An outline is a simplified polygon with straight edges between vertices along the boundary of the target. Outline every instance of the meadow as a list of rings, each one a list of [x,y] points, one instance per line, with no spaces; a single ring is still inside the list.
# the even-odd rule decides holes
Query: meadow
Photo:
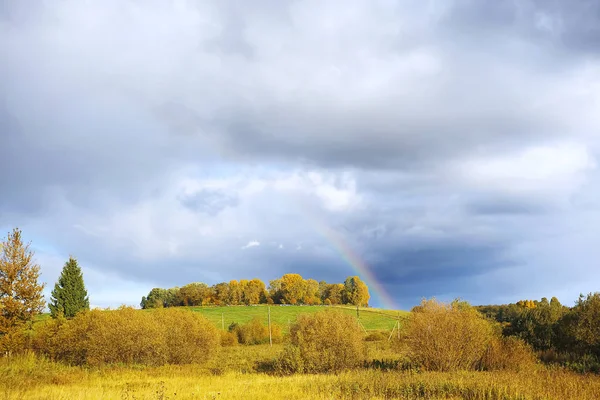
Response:
[[[334,372],[308,373],[283,373],[275,367],[289,344],[290,329],[286,327],[305,316],[315,316],[325,309],[333,309],[356,321],[356,307],[290,306],[270,306],[271,321],[282,326],[286,333],[284,343],[251,345],[222,345],[211,359],[203,363],[177,365],[173,364],[159,365],[111,363],[102,365],[71,365],[31,351],[11,357],[0,358],[0,398],[9,399],[268,399],[453,399],[486,400],[590,400],[600,398],[600,376],[593,374],[578,374],[560,367],[526,363],[516,369],[431,371],[411,361],[405,343],[394,335],[388,340],[392,328],[398,319],[402,321],[412,313],[400,311],[359,308],[358,316],[362,326],[352,325],[353,330],[366,345],[366,352],[361,362],[353,367]],[[236,306],[212,307],[187,307],[194,313],[205,317],[217,332],[231,323],[244,324],[258,318],[266,324],[268,316],[267,306]],[[131,310],[129,315],[158,315],[159,310]],[[51,321],[48,315],[37,317],[36,327]]]
[[[0,399],[47,399],[51,400],[84,399],[274,399],[450,399],[491,400],[594,400],[600,397],[600,377],[593,375],[579,375],[559,369],[540,368],[522,372],[500,371],[490,372],[463,371],[446,373],[359,368],[335,374],[297,374],[289,376],[277,376],[261,370],[261,365],[266,364],[282,351],[282,345],[224,347],[218,357],[205,366],[190,365],[153,367],[139,366],[110,366],[99,368],[73,367],[49,361],[31,354],[8,359],[0,359]],[[385,343],[370,343],[371,354],[380,355],[386,354]]]

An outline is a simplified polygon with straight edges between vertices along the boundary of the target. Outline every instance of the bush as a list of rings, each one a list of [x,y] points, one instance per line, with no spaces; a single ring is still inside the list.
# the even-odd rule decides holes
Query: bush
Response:
[[[18,326],[12,328],[0,335],[0,356],[6,355],[11,356],[25,353],[28,348],[28,333],[25,326]]]
[[[234,346],[238,344],[238,339],[236,334],[232,332],[226,331],[221,331],[221,335],[220,338],[221,342],[221,346]]]
[[[328,310],[311,314],[300,315],[297,320],[292,326],[290,334],[291,342],[286,348],[278,363],[278,369],[282,372],[334,372],[359,366],[364,360],[366,349],[363,339],[362,331],[352,316],[332,310]]]
[[[162,309],[149,314],[154,314],[157,319],[157,323],[163,328],[162,336],[165,341],[167,361],[168,364],[185,364],[202,363],[209,360],[217,352],[220,341],[219,331],[206,319],[200,315],[185,309]]]
[[[446,304],[432,300],[424,300],[419,307],[414,309],[409,319],[406,334],[410,354],[411,358],[427,370],[442,371],[467,370],[476,369],[480,364],[482,358],[495,333],[492,324],[473,308],[466,306],[464,302],[454,302],[450,304]]]
[[[52,360],[59,360],[71,365],[84,365],[87,361],[87,347],[85,339],[88,335],[89,325],[89,312],[83,312],[74,319],[68,322],[62,315],[55,319],[50,319],[34,325],[34,331],[32,341],[32,347],[35,352],[46,356]]]
[[[185,309],[162,309],[151,312],[143,312],[130,308],[122,307],[117,310],[107,311],[95,310],[81,313],[71,320],[57,319],[41,324],[36,330],[33,341],[33,346],[36,351],[53,359],[63,361],[73,365],[134,364],[156,365],[202,363],[211,358],[219,348],[219,334],[216,328],[202,316]]]
[[[269,343],[269,330],[268,326],[264,325],[259,318],[255,318],[248,323],[241,325],[236,323],[232,323],[229,328],[230,332],[234,333],[237,337],[238,342],[242,344],[249,345],[262,344]],[[271,323],[271,335],[273,343],[281,343],[283,339],[282,329],[279,325]]]
[[[376,341],[380,341],[387,340],[389,336],[389,335],[384,332],[378,331],[370,333],[364,338],[364,340],[369,342]]]
[[[527,371],[535,368],[537,361],[532,349],[526,342],[519,338],[513,337],[495,337],[491,342],[482,360],[481,368],[485,370],[502,370]]]

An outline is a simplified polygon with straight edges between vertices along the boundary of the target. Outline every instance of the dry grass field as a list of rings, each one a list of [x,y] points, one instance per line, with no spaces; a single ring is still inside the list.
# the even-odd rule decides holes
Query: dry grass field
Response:
[[[30,351],[20,355],[0,358],[0,399],[312,399],[456,399],[481,400],[600,400],[600,375],[578,374],[559,367],[550,367],[525,357],[515,362],[517,356],[534,355],[521,347],[506,347],[499,341],[496,348],[500,353],[487,353],[493,360],[484,368],[458,364],[446,369],[423,361],[415,362],[420,357],[433,360],[440,358],[434,353],[445,353],[458,361],[466,350],[478,355],[481,350],[464,347],[466,334],[483,322],[478,314],[456,310],[434,302],[424,303],[430,309],[428,314],[412,315],[412,322],[402,327],[401,339],[389,334],[398,316],[405,317],[403,312],[371,309],[359,309],[362,328],[355,324],[356,308],[337,308],[318,315],[324,306],[271,306],[271,320],[285,328],[289,319],[293,330],[286,329],[282,343],[249,345],[231,343],[213,344],[210,358],[199,357],[192,363],[136,363],[149,357],[159,357],[158,347],[139,347],[134,343],[162,338],[176,347],[195,345],[184,340],[182,320],[195,321],[218,337],[223,322],[243,324],[258,318],[266,324],[267,308],[263,306],[209,307],[192,309],[190,314],[183,310],[144,311],[127,309],[112,312],[96,311],[76,318],[65,325],[61,336],[37,336],[50,348],[37,347],[37,355]],[[293,371],[280,368],[291,344],[305,345],[306,355],[312,354],[313,363],[327,357],[319,351],[318,342],[329,343],[329,350],[348,346],[338,344],[351,335],[353,343],[365,343],[357,362],[336,372],[320,369],[321,373],[305,373],[311,369]],[[84,345],[88,346],[87,361],[68,365],[69,357],[55,362],[42,354],[54,354],[55,360]],[[120,358],[108,351],[113,346],[131,354],[126,365]],[[344,320],[346,325],[336,333],[333,325],[326,327],[327,322]],[[80,324],[94,340],[78,338]],[[33,326],[39,328],[52,322],[42,318]],[[119,334],[107,341],[98,341],[109,332]],[[489,329],[483,329],[475,337],[484,338],[490,335]],[[168,344],[163,350],[170,354],[177,349]],[[91,350],[100,351],[97,359],[89,358]],[[303,323],[302,337],[294,336]],[[117,347],[115,340],[130,344]],[[176,337],[161,335],[178,331]],[[432,345],[439,349],[433,353],[428,350]],[[170,321],[166,326],[159,321]],[[52,337],[60,341],[54,344]],[[208,321],[196,314],[201,313]]]
[[[153,367],[115,366],[99,368],[71,367],[56,363],[31,355],[0,359],[0,397],[6,399],[173,399],[423,399],[541,400],[545,399],[568,400],[595,400],[600,398],[600,377],[595,375],[580,375],[560,370],[551,370],[541,367],[526,372],[461,372],[445,373],[393,370],[389,371],[361,368],[336,374],[298,374],[290,376],[278,376],[260,370],[282,351],[283,346],[256,345],[223,347],[218,357],[202,367],[193,365]],[[390,353],[385,343],[370,343],[369,356],[373,359],[398,357],[397,353]]]

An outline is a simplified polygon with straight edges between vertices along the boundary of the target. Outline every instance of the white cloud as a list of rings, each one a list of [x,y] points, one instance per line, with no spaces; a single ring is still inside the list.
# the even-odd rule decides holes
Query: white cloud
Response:
[[[516,152],[502,155],[489,155],[459,162],[455,170],[458,176],[466,183],[478,189],[517,194],[527,193],[540,194],[569,195],[583,184],[587,173],[595,168],[596,164],[588,149],[584,145],[573,143],[560,143],[533,146]]]
[[[247,249],[252,247],[256,247],[260,246],[260,242],[255,240],[251,240],[253,241],[250,241],[245,245],[240,248],[243,249]]]

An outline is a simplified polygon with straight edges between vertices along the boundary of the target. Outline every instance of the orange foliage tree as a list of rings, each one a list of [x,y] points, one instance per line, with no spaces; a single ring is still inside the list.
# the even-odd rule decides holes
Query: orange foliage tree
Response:
[[[15,228],[0,245],[1,250],[0,261],[0,351],[5,353],[13,351],[20,346],[19,333],[25,325],[33,320],[34,316],[42,311],[45,305],[43,294],[44,285],[39,283],[39,266],[33,262],[34,253],[29,248],[29,244],[23,243],[20,230]]]

